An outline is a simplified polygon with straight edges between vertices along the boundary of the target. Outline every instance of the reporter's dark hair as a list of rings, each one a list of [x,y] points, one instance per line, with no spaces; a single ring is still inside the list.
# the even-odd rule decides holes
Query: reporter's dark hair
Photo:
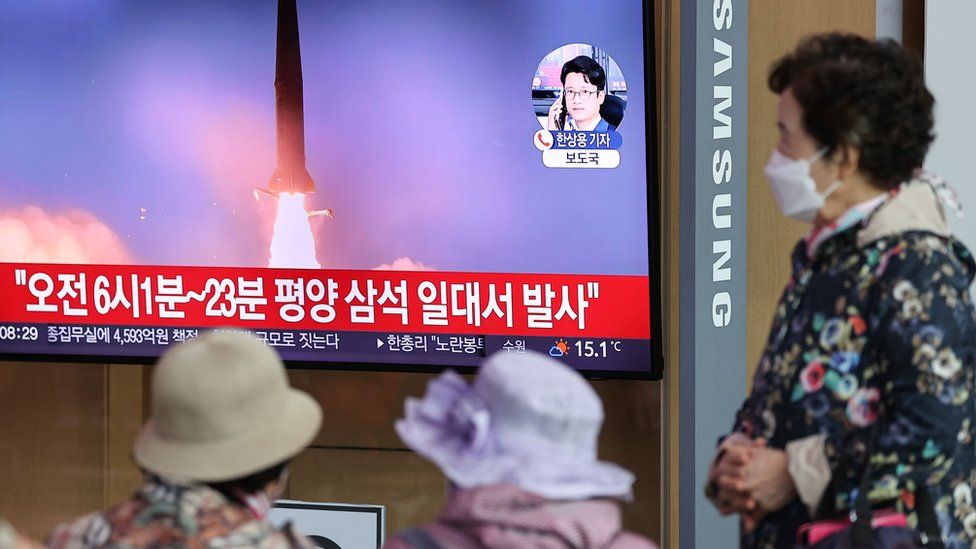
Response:
[[[589,56],[580,55],[564,64],[561,70],[560,81],[564,86],[567,75],[571,73],[582,73],[585,81],[596,86],[598,91],[604,91],[606,86],[606,75],[602,66]]]
[[[859,167],[879,188],[890,189],[909,179],[916,168],[921,167],[933,140],[933,97],[925,85],[923,69],[919,58],[891,40],[874,41],[850,34],[829,33],[809,37],[800,42],[795,50],[775,62],[768,79],[769,88],[778,95],[790,88],[804,111],[803,123],[806,130],[831,154],[840,146],[860,149]]]
[[[289,464],[291,460],[287,460],[252,474],[245,477],[217,483],[208,483],[208,486],[225,496],[229,501],[238,501],[241,493],[249,495],[254,494],[265,488],[271,482],[278,479],[284,470]]]

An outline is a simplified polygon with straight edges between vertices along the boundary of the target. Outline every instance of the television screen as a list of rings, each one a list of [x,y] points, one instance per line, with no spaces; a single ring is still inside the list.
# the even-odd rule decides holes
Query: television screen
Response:
[[[150,361],[170,345],[209,329],[247,329],[258,333],[293,366],[404,369],[470,368],[491,352],[541,351],[590,374],[653,377],[661,372],[656,296],[657,233],[652,36],[646,4],[636,0],[546,2],[519,0],[445,2],[432,0],[234,1],[171,0],[159,2],[37,0],[3,5],[0,29],[0,356],[27,359]]]

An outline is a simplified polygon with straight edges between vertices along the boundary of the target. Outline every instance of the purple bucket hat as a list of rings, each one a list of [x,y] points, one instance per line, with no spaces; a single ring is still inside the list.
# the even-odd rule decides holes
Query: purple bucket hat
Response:
[[[470,386],[456,373],[448,371],[431,381],[422,399],[408,398],[405,404],[405,417],[395,423],[396,431],[408,447],[435,463],[451,481],[463,488],[502,484],[513,485],[551,499],[573,500],[600,497],[631,499],[634,475],[620,466],[597,460],[597,441],[604,415],[601,401],[593,389],[578,373],[550,357],[537,353],[500,352],[489,357],[481,367],[474,383]]]

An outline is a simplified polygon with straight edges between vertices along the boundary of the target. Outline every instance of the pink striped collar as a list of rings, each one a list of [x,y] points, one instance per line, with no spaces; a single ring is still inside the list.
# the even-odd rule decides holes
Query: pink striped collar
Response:
[[[807,259],[813,259],[821,244],[833,236],[861,222],[869,216],[892,196],[897,195],[897,189],[890,192],[882,194],[853,206],[837,219],[830,223],[818,228],[814,227],[804,238],[807,246]]]

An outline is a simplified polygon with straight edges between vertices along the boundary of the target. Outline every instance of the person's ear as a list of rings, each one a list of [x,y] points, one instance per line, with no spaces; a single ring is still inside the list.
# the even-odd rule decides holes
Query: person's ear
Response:
[[[838,146],[832,158],[838,167],[838,175],[837,179],[843,181],[853,174],[858,171],[859,166],[860,154],[859,148],[847,145]]]
[[[606,92],[604,91],[599,91],[598,94],[598,102],[601,106],[603,104],[606,96]]]
[[[265,493],[271,501],[281,498],[284,494],[287,488],[290,476],[290,464],[287,464],[277,478],[269,482],[264,488]]]

